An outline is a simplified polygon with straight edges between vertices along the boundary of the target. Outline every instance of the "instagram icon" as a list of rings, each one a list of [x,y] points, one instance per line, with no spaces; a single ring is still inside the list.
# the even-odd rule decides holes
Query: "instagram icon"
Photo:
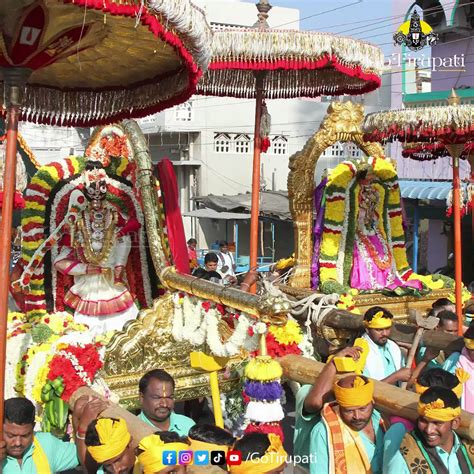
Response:
[[[188,450],[184,451],[179,451],[178,460],[178,464],[181,465],[187,465],[191,463],[193,458],[193,451],[191,450]]]

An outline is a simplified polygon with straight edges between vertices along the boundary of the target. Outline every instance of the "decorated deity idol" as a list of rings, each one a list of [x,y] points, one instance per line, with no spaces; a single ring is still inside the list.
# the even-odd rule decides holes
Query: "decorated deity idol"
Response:
[[[355,225],[353,262],[350,281],[351,287],[366,290],[375,290],[389,287],[396,282],[397,278],[394,269],[392,252],[383,225],[383,221],[377,210],[377,205],[381,202],[382,196],[375,185],[375,177],[370,173],[364,172],[365,178],[359,181],[358,207],[359,211]]]
[[[66,234],[60,243],[59,253],[54,260],[54,268],[62,274],[74,277],[74,283],[65,294],[64,303],[75,311],[74,317],[77,322],[87,324],[93,332],[106,332],[110,330],[120,330],[127,321],[136,318],[138,310],[127,284],[125,271],[132,244],[132,234],[141,227],[136,219],[128,219],[118,211],[116,207],[107,202],[107,175],[101,163],[89,161],[83,174],[83,192],[87,200],[83,210],[70,216],[69,225],[70,233]]]
[[[317,190],[323,197],[318,199],[316,212],[318,217],[315,223],[313,265],[313,284],[328,293],[346,291],[350,288],[367,291],[390,291],[397,295],[416,293],[424,289],[419,276],[414,274],[407,261],[399,186],[395,168],[389,160],[370,157],[366,159],[345,161],[336,166],[329,174],[327,180],[322,181]],[[428,286],[433,283],[431,278],[425,278],[424,283]]]

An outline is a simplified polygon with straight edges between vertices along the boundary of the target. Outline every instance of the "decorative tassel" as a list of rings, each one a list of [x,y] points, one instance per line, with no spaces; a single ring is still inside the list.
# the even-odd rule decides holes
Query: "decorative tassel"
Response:
[[[253,423],[249,423],[245,430],[245,433],[250,433],[257,432],[266,434],[270,433],[274,433],[280,437],[283,442],[284,440],[284,434],[280,423],[255,423],[251,422]]]
[[[246,417],[253,422],[266,423],[280,421],[284,418],[284,413],[280,402],[279,400],[274,402],[256,401],[250,401],[247,406]]]
[[[246,380],[244,385],[243,394],[244,399],[247,404],[245,416],[245,432],[261,432],[265,433],[272,432],[282,436],[281,428],[279,423],[284,417],[284,413],[280,401],[283,394],[283,390],[281,386],[280,379],[282,375],[282,368],[280,364],[267,355],[266,340],[266,333],[260,334],[260,354],[250,361],[246,367],[244,373]]]
[[[280,364],[269,356],[258,356],[252,360],[248,364],[245,369],[245,377],[251,380],[260,381],[273,381],[281,378],[282,374],[282,368]]]
[[[268,111],[265,100],[262,105],[262,110],[260,127],[261,147],[261,152],[266,153],[269,148],[271,143],[269,137],[271,130],[271,116]]]
[[[244,385],[244,392],[249,398],[254,399],[261,399],[271,401],[278,400],[282,397],[283,390],[280,383],[277,381],[266,383],[250,381],[246,381]]]

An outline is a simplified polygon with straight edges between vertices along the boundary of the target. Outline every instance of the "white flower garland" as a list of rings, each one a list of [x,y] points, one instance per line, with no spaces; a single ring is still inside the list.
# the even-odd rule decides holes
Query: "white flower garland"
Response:
[[[279,400],[271,402],[255,401],[251,400],[248,404],[246,410],[245,418],[250,421],[254,422],[263,423],[270,423],[280,421],[284,418],[284,414],[283,409]]]
[[[196,298],[185,295],[182,299],[178,292],[173,298],[175,308],[172,325],[172,336],[177,342],[186,341],[190,343],[194,346],[199,346],[206,342],[212,354],[221,357],[229,357],[238,354],[242,347],[256,347],[258,343],[258,334],[266,331],[266,325],[263,323],[253,322],[246,314],[241,314],[231,337],[224,343],[221,341],[218,328],[221,315],[217,309],[212,307],[206,312],[202,306],[202,301]],[[248,336],[249,327],[253,327],[254,336]]]

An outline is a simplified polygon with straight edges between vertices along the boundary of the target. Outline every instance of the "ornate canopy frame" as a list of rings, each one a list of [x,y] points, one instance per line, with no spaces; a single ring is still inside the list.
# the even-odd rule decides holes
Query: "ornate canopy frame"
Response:
[[[290,279],[289,286],[297,288],[311,288],[311,265],[313,253],[312,236],[314,213],[313,197],[315,184],[314,179],[316,165],[324,150],[338,142],[352,142],[368,156],[385,159],[383,148],[379,143],[363,141],[362,123],[364,119],[364,109],[362,105],[351,102],[335,102],[331,103],[327,109],[327,113],[319,129],[306,143],[303,149],[291,156],[289,162],[288,191],[290,210],[294,222],[295,264],[294,271]]]

